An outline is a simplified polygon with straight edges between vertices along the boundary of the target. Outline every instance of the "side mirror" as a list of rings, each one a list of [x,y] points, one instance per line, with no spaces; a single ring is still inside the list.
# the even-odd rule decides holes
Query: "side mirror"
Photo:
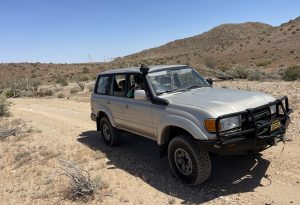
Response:
[[[134,99],[137,100],[143,100],[145,101],[149,98],[147,98],[145,90],[135,90],[134,93]]]
[[[207,78],[206,80],[212,87],[213,83],[213,80],[211,78]]]

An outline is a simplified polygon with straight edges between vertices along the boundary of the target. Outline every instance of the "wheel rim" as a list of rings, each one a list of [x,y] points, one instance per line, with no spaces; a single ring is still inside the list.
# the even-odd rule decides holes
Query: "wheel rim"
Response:
[[[186,176],[191,174],[193,169],[192,162],[190,155],[183,149],[181,148],[177,148],[174,153],[174,160],[177,168],[183,175],[187,175]]]
[[[106,124],[104,124],[103,127],[103,135],[105,139],[105,140],[109,141],[111,138],[111,132],[108,125]]]

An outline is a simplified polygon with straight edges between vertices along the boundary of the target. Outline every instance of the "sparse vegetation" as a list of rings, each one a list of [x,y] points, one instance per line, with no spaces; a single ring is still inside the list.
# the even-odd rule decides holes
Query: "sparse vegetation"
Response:
[[[14,97],[29,96],[33,96],[33,93],[38,91],[38,88],[41,83],[40,81],[32,79],[26,78],[15,78],[4,82],[1,87],[2,87],[7,98],[8,97]]]

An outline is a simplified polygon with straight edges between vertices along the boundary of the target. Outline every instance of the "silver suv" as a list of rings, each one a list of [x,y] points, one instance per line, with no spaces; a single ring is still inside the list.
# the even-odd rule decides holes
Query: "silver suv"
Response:
[[[150,67],[143,65],[139,68],[129,68],[107,71],[100,74],[97,79],[91,99],[91,119],[96,121],[97,128],[106,144],[112,146],[117,144],[120,131],[127,131],[155,140],[161,149],[161,156],[167,155],[171,169],[174,175],[188,184],[197,185],[207,180],[211,172],[211,165],[210,154],[251,154],[259,152],[277,144],[277,142],[285,140],[284,134],[290,122],[289,114],[293,111],[289,108],[288,97],[277,98],[261,93],[212,87],[212,80],[202,78],[197,71],[190,67],[185,65],[156,66]]]

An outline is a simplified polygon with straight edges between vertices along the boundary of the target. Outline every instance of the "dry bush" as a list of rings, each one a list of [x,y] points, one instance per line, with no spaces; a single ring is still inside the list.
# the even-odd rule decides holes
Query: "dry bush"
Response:
[[[52,90],[48,89],[43,89],[45,90],[40,90],[33,93],[33,96],[39,97],[52,96],[54,94]]]
[[[68,185],[64,188],[62,189],[61,194],[62,199],[66,199],[74,201],[83,201],[85,202],[90,200],[93,199],[95,193],[100,184],[98,184],[91,180],[90,174],[86,171],[81,168],[77,163],[71,160],[65,160],[61,159],[59,160],[60,168],[60,172],[59,170],[58,176],[62,176],[67,178],[68,182]]]
[[[21,152],[19,152],[16,154],[14,160],[15,158],[15,164],[14,168],[16,169],[19,168],[24,165],[28,163],[32,160],[32,157],[31,152],[25,151]]]
[[[249,70],[241,66],[237,66],[235,67],[234,67],[227,71],[227,73],[235,78],[244,79],[246,79],[247,78],[249,74]]]

